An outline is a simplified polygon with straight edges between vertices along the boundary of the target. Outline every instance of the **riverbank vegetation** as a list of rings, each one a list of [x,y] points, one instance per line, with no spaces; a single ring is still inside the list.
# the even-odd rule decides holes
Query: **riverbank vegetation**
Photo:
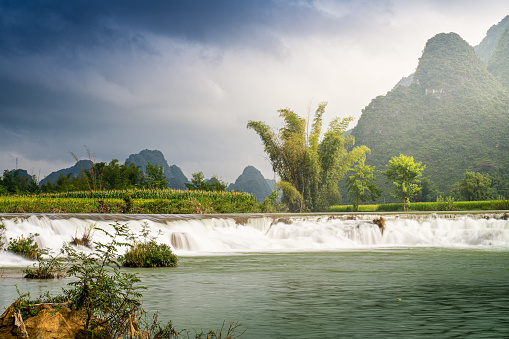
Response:
[[[448,199],[438,198],[436,202],[420,202],[406,203],[406,211],[455,211],[496,210],[509,210],[509,200],[504,200],[472,201],[454,201],[454,199]],[[404,211],[404,203],[391,203],[387,204],[358,205],[358,212],[397,212]],[[336,205],[329,208],[329,212],[355,212],[356,210],[354,205]]]

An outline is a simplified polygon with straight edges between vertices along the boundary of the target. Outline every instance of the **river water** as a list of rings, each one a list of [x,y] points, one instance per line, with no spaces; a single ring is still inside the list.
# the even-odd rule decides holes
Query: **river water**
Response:
[[[177,329],[216,329],[224,322],[239,321],[248,338],[505,338],[509,337],[509,224],[501,214],[465,215],[384,215],[386,225],[383,233],[372,221],[373,215],[353,216],[241,216],[206,217],[144,216],[128,220],[119,215],[120,222],[128,222],[136,232],[145,221],[154,231],[163,230],[158,240],[172,244],[180,259],[178,268],[125,269],[138,273],[144,285],[150,287],[144,294],[145,309],[160,311],[160,320],[171,320]],[[9,237],[25,232],[39,232],[38,242],[57,248],[62,240],[78,234],[91,222],[104,228],[113,221],[104,216],[39,216],[3,217]],[[0,255],[2,271],[0,307],[4,308],[17,298],[15,283],[21,292],[30,291],[33,297],[46,292],[59,293],[69,280],[38,281],[21,279],[20,268],[28,263],[7,252]],[[95,232],[94,239],[101,239],[101,235]]]

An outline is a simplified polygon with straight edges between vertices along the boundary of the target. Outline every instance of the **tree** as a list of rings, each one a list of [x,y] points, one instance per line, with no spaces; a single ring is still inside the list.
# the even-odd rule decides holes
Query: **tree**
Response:
[[[36,193],[40,191],[35,175],[29,175],[26,170],[18,169],[14,170],[4,170],[3,177],[0,181],[0,185],[5,188],[1,191],[6,191],[11,194]]]
[[[421,188],[418,184],[422,175],[422,172],[426,167],[420,163],[415,163],[413,157],[408,157],[404,155],[400,154],[399,158],[394,156],[389,162],[388,170],[379,172],[386,176],[388,180],[387,182],[392,181],[395,191],[394,197],[398,198],[402,198],[404,205],[404,210],[406,210],[406,204]]]
[[[321,137],[322,119],[327,103],[322,101],[317,108],[311,127],[309,121],[300,117],[288,108],[279,110],[280,117],[284,119],[284,127],[276,131],[261,121],[249,121],[247,127],[254,130],[260,137],[275,173],[280,177],[277,187],[283,191],[283,201],[292,212],[313,211],[323,211],[328,207],[339,202],[341,198],[338,188],[339,181],[346,173],[369,149],[365,146],[353,147],[355,142],[353,135],[346,138],[344,134],[352,117],[341,119],[337,118],[333,119],[329,126],[329,130]]]
[[[492,182],[488,175],[484,175],[480,173],[468,171],[464,173],[464,177],[459,184],[459,188],[460,194],[462,199],[469,201],[478,201],[487,200],[491,198],[492,194],[492,190],[491,186]]]
[[[414,199],[415,202],[434,202],[441,194],[438,190],[438,189],[434,183],[429,177],[423,177],[421,180],[420,186],[421,188],[417,193]]]
[[[162,166],[154,165],[156,166],[152,166],[149,162],[146,167],[146,176],[147,174],[146,180],[147,186],[150,188],[162,188],[167,187],[168,183],[164,174]]]
[[[363,157],[353,169],[354,174],[350,176],[345,180],[348,188],[347,193],[354,207],[355,211],[358,211],[359,201],[363,202],[375,200],[380,196],[382,192],[376,185],[376,184],[370,181],[375,179],[373,172],[374,172],[375,166],[369,166],[364,164],[365,159]]]
[[[186,187],[190,190],[213,191],[226,191],[227,184],[222,181],[215,175],[209,180],[205,180],[203,172],[200,171],[192,174],[192,178],[190,183],[185,183]]]

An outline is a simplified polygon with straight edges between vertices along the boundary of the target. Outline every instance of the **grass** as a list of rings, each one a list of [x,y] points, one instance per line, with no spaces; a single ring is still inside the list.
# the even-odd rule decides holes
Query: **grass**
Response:
[[[448,201],[426,202],[407,203],[407,211],[462,211],[485,210],[509,210],[509,200],[491,200],[489,201]],[[403,203],[392,203],[390,204],[368,205],[359,205],[358,212],[403,212]],[[338,205],[330,207],[329,212],[354,212],[353,205]]]

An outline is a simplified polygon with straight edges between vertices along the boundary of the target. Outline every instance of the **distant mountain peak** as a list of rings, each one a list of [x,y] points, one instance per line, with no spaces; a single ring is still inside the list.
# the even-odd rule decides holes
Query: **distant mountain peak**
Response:
[[[505,29],[501,33],[500,37],[497,44],[492,56],[488,62],[487,68],[504,87],[509,88],[509,15],[504,19],[505,23]]]
[[[93,166],[93,162],[88,159],[84,160],[80,160],[71,167],[52,172],[46,177],[40,181],[40,185],[50,182],[55,183],[61,175],[66,175],[70,174],[74,177],[78,177],[81,174],[83,170],[88,170]]]
[[[265,198],[269,196],[272,190],[268,183],[259,170],[252,166],[247,166],[243,171],[243,172],[236,180],[234,184],[230,184],[226,190],[230,191],[234,190],[240,192],[245,192],[253,194],[259,202],[263,201]]]
[[[126,160],[126,162],[130,162],[137,166],[140,166],[144,172],[148,163],[162,167],[166,179],[169,183],[169,187],[176,189],[186,190],[187,188],[185,184],[188,180],[179,167],[175,165],[169,166],[162,152],[158,150],[151,150],[145,149],[137,154],[131,154]]]
[[[414,81],[421,89],[426,94],[432,94],[441,98],[446,97],[459,90],[468,90],[481,88],[495,88],[499,87],[494,77],[489,73],[479,57],[471,46],[456,33],[441,33],[431,38],[427,42],[414,76]],[[483,85],[479,86],[480,81]]]
[[[509,27],[509,14],[497,24],[494,25],[488,30],[486,35],[479,45],[475,46],[474,48],[477,53],[485,64],[488,64],[492,57],[504,33]]]

